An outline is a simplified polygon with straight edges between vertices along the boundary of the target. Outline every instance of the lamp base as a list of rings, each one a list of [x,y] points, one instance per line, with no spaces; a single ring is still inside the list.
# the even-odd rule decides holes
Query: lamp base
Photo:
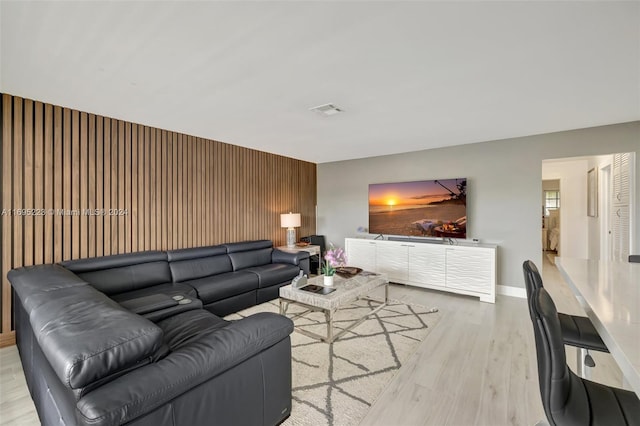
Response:
[[[287,228],[286,233],[286,241],[287,247],[291,248],[295,247],[296,237],[296,232],[294,228]]]

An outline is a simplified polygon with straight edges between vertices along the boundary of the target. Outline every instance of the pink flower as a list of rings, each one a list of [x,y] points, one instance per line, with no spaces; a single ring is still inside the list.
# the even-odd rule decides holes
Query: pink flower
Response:
[[[332,276],[335,272],[335,268],[345,266],[347,261],[346,254],[342,248],[335,248],[332,243],[330,245],[331,249],[327,251],[324,257],[325,261],[323,266],[323,270],[324,274],[328,276]]]

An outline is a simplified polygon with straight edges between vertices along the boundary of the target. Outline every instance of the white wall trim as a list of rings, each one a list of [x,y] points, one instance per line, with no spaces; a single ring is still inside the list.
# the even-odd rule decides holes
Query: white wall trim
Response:
[[[522,298],[526,299],[526,292],[525,288],[501,285],[497,285],[497,294],[513,297]]]

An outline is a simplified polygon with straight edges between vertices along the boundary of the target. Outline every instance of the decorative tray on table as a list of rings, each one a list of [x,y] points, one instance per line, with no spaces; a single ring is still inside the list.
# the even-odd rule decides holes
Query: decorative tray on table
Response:
[[[345,266],[346,267],[340,267],[336,268],[336,274],[344,278],[350,278],[362,272],[361,268]]]

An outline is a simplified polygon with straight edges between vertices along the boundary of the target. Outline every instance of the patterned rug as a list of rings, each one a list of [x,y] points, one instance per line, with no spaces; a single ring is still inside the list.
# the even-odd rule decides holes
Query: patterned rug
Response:
[[[388,306],[366,320],[332,344],[324,343],[294,331],[291,336],[292,342],[293,398],[292,415],[282,424],[287,426],[318,425],[345,426],[359,424],[380,393],[440,319],[440,314],[434,309],[392,301]],[[366,301],[361,301],[346,309],[338,311],[334,320],[337,331],[372,309],[376,305]],[[313,312],[294,319],[296,326],[305,328],[318,334],[326,335],[326,324],[324,314]],[[226,317],[232,320],[258,312],[278,312],[278,301],[271,301]],[[291,305],[288,311],[289,316],[302,312],[302,308]]]

